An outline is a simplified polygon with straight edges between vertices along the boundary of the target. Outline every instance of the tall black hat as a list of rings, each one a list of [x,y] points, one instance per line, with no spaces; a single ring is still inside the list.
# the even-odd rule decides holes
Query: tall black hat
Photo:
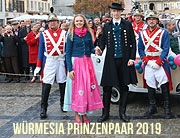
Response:
[[[113,2],[111,6],[109,6],[109,8],[119,10],[124,10],[123,6],[122,8],[122,3],[117,2]]]

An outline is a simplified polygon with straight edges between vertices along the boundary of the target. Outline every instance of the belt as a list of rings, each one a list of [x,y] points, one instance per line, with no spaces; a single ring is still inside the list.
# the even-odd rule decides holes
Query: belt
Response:
[[[160,57],[158,56],[148,56],[146,57],[150,60],[156,60]]]

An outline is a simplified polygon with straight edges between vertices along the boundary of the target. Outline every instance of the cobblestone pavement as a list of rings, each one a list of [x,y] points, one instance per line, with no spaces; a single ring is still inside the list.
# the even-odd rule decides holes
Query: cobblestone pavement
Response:
[[[110,120],[106,121],[104,125],[108,125],[108,129],[106,133],[102,134],[101,127],[98,132],[98,125],[96,121],[101,114],[101,110],[94,111],[94,113],[88,116],[91,122],[89,126],[93,131],[89,135],[87,131],[83,133],[75,131],[74,118],[74,112],[70,112],[64,113],[60,111],[59,104],[59,96],[58,85],[55,83],[51,90],[51,94],[49,100],[48,114],[48,118],[42,121],[39,117],[40,106],[41,92],[41,84],[39,83],[29,84],[31,83],[0,83],[0,138],[51,138],[68,137],[89,138],[93,137],[101,138],[108,137],[137,138],[147,138],[151,137],[153,138],[157,137],[158,138],[164,137],[171,138],[176,138],[180,137],[180,132],[179,134],[180,126],[180,96],[171,95],[173,119],[167,120],[163,119],[163,108],[161,95],[157,95],[157,99],[158,113],[153,118],[148,120],[142,118],[143,113],[147,110],[148,105],[147,98],[147,94],[130,93],[129,100],[127,108],[127,115],[131,117],[131,122],[129,123],[129,127],[119,119],[118,114],[118,104],[111,104]],[[58,130],[59,133],[47,134],[36,133],[32,131],[30,132],[27,128],[27,135],[26,133],[26,129],[23,130],[21,134],[14,134],[13,124],[17,124],[17,123],[22,125],[22,123],[27,124],[48,124],[52,123],[58,126],[59,125],[58,129],[60,129],[60,124],[63,126],[64,134]],[[92,129],[94,123],[96,125],[96,129]],[[120,131],[116,131],[118,127],[115,125],[119,125]],[[70,132],[70,127],[74,127]],[[114,127],[112,131],[109,130]],[[127,129],[131,127],[131,130]]]

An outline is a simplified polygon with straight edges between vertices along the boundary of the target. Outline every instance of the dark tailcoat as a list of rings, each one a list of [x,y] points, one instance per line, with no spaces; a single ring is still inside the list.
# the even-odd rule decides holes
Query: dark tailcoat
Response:
[[[136,72],[134,66],[127,66],[129,59],[135,60],[136,56],[136,43],[133,29],[131,23],[122,19],[121,20],[120,28],[121,34],[120,32],[121,38],[121,42],[123,57],[123,68],[124,72],[122,72],[123,77],[124,79],[123,81],[125,85],[131,84],[135,84],[137,83],[137,79]],[[113,43],[114,40],[112,26],[112,21],[111,21],[106,24],[105,25],[103,29],[103,34],[99,43],[101,50],[107,49],[104,66],[103,71],[102,79],[101,82],[101,86],[114,86],[119,85],[119,82],[117,73],[115,65],[114,55],[114,51],[115,49]]]

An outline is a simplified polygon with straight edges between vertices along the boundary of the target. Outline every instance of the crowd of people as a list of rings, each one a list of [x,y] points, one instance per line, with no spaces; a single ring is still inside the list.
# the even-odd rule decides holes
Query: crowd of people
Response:
[[[32,22],[30,19],[26,19],[26,20],[18,22],[18,21],[10,23],[8,23],[4,26],[0,25],[0,72],[3,73],[7,73],[6,75],[5,82],[20,82],[20,80],[29,82],[33,83],[38,78],[35,76],[31,78],[31,76],[33,76],[37,61],[38,52],[39,44],[39,37],[41,32],[48,29],[48,25],[46,21],[37,20]],[[70,20],[64,20],[60,22],[60,26],[59,27],[63,30],[67,31],[70,24]]]
[[[141,58],[145,65],[145,83],[148,89],[148,94],[150,107],[144,115],[145,118],[149,118],[157,112],[155,97],[156,81],[158,81],[163,93],[164,97],[165,118],[171,118],[171,112],[169,104],[169,92],[172,88],[172,84],[169,66],[166,58],[171,50],[172,55],[180,54],[180,25],[180,21],[167,18],[161,22],[160,17],[152,8],[150,12],[147,12],[145,17],[139,9],[135,9],[132,14],[126,15],[122,13],[124,9],[121,3],[113,3],[109,6],[112,17],[101,16],[102,18],[96,17],[93,19],[87,19],[82,15],[75,15],[73,21],[65,20],[59,21],[52,8],[49,16],[47,22],[39,20],[33,23],[28,19],[24,21],[8,24],[0,28],[0,44],[1,72],[10,73],[5,76],[8,83],[14,79],[16,83],[21,81],[22,74],[27,82],[34,83],[37,79],[37,74],[41,74],[42,84],[41,112],[40,118],[47,118],[48,99],[51,87],[55,79],[59,85],[60,93],[60,107],[63,112],[74,110],[76,123],[81,124],[81,115],[85,123],[89,123],[87,114],[92,112],[93,110],[103,108],[102,116],[97,121],[102,122],[109,118],[110,106],[110,99],[113,86],[118,85],[121,90],[121,97],[119,108],[119,116],[123,121],[128,122],[129,118],[125,115],[128,96],[128,84],[135,84],[138,82],[134,65],[137,55]],[[103,87],[103,102],[101,99],[99,90],[91,57],[91,52],[100,56],[105,48],[107,49],[101,83]],[[66,69],[68,73],[66,79]],[[29,76],[32,76],[31,81]],[[32,72],[31,75],[30,68]]]

